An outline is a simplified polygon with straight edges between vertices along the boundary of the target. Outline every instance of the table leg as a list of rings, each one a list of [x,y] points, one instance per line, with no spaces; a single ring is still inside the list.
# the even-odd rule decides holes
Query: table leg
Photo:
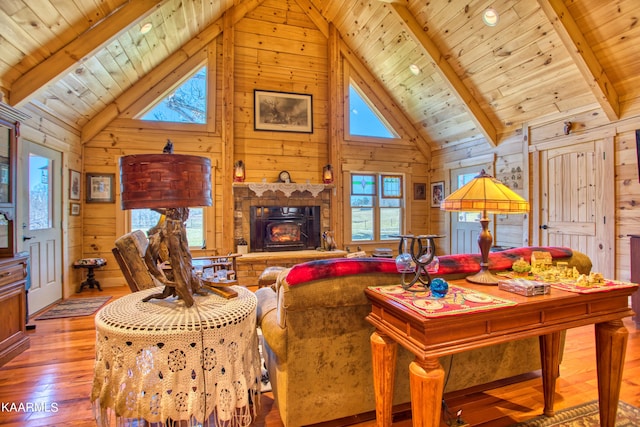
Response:
[[[541,360],[542,378],[544,397],[544,407],[543,414],[549,417],[554,416],[554,403],[556,382],[559,375],[559,358],[561,338],[561,332],[557,332],[546,335],[539,336],[539,341]]]
[[[416,358],[410,365],[410,381],[412,408],[412,422],[414,427],[438,427],[440,424],[445,372],[437,358],[431,358],[424,360]]]
[[[376,427],[391,427],[392,423],[393,388],[394,388],[395,370],[397,355],[397,343],[387,336],[376,331],[371,335],[370,339],[372,351],[373,377],[375,397],[376,415]]]
[[[595,324],[595,335],[597,370],[598,384],[600,423],[601,427],[614,427],[615,423],[619,398],[626,349],[628,337],[628,331],[621,320],[616,320],[608,322]]]

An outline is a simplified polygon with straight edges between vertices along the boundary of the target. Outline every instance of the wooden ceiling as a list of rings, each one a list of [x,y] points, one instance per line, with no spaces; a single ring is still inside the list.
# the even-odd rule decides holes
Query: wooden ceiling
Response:
[[[230,0],[4,0],[0,2],[0,81],[8,105],[21,106],[28,102],[81,132],[89,121],[193,37],[211,29],[227,9],[235,5],[238,15],[254,9],[258,4],[268,8],[270,3],[287,1],[292,11],[304,11],[319,28],[335,25],[347,45],[373,73],[434,149],[485,138],[491,146],[499,144],[501,135],[521,128],[523,123],[563,117],[600,108],[611,122],[639,112],[640,64],[640,0],[563,0]],[[487,7],[493,7],[501,14],[497,27],[485,27],[480,16]],[[152,21],[153,29],[145,35],[140,34],[141,25]],[[293,15],[270,18],[296,24]],[[421,72],[414,76],[409,65],[416,64]]]

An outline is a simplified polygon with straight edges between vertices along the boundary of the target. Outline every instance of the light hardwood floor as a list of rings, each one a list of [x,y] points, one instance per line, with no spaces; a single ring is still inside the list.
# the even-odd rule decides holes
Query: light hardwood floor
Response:
[[[95,333],[92,316],[78,318],[31,321],[37,328],[30,332],[31,348],[0,368],[0,425],[6,427],[31,427],[50,426],[63,427],[95,425],[89,398],[92,381]],[[530,379],[486,391],[480,391],[446,396],[446,402],[452,413],[462,408],[462,418],[472,426],[502,427],[531,418],[542,413],[542,390],[539,375]],[[560,378],[557,383],[556,410],[597,399],[597,390],[593,326],[568,331]],[[640,407],[640,334],[631,321],[627,319],[625,323],[629,331],[629,341],[620,400]],[[252,425],[258,427],[283,427],[271,393],[262,395],[260,413]],[[28,402],[47,403],[50,410],[30,413],[6,411],[8,405]],[[107,288],[102,292],[88,288],[73,298],[99,295],[111,295],[115,298],[129,293],[128,287]],[[393,427],[407,427],[411,425],[410,419],[399,419]],[[366,421],[356,424],[361,427],[375,426],[375,421]],[[54,402],[57,410],[53,411]]]

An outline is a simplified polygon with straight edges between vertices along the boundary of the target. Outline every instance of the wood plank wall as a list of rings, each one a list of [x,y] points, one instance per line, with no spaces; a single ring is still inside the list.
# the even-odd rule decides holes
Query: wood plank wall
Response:
[[[234,89],[233,102],[234,159],[246,162],[246,182],[275,182],[281,169],[289,171],[294,181],[320,183],[323,166],[329,163],[329,70],[337,64],[329,64],[327,38],[295,3],[267,0],[234,26],[233,49]],[[230,213],[223,209],[222,196],[224,186],[231,186],[231,180],[221,172],[223,148],[221,103],[224,87],[222,83],[222,36],[216,38],[216,122],[213,131],[188,129],[184,126],[160,126],[122,118],[116,120],[84,146],[84,172],[118,173],[118,158],[123,155],[147,152],[160,152],[168,137],[173,141],[175,153],[203,155],[209,157],[215,167],[214,207],[205,209],[207,225],[206,235],[207,251],[194,251],[194,256],[232,251],[225,243],[234,231],[222,226],[222,216]],[[428,186],[428,164],[424,154],[415,146],[415,130],[397,118],[403,115],[389,102],[377,107],[391,117],[389,121],[398,125],[402,138],[394,142],[352,141],[341,140],[341,157],[334,166],[335,173],[358,171],[404,173],[406,178],[410,216],[408,230],[417,234],[428,232],[428,201],[412,201],[413,182],[423,182]],[[253,97],[255,89],[310,94],[313,98],[313,133],[266,132],[254,130]],[[114,240],[125,231],[124,214],[120,209],[118,193],[116,204],[84,204],[83,211],[85,220],[82,237],[84,256],[98,256],[107,258],[109,264],[99,273],[105,285],[122,283],[121,275],[111,254]],[[390,99],[375,82],[361,78],[360,84],[379,100]],[[345,197],[341,186],[332,194],[334,198]],[[346,243],[341,230],[336,230],[338,241]],[[361,246],[370,252],[379,245]],[[352,64],[358,61],[354,58],[348,58]],[[330,215],[343,215],[334,211]]]
[[[236,158],[246,161],[248,181],[275,180],[280,170],[289,170],[295,180],[319,182],[322,168],[329,160],[328,112],[329,104],[328,70],[337,65],[329,63],[327,40],[296,5],[268,0],[235,26],[235,39],[234,150]],[[68,169],[78,170],[84,172],[118,173],[117,160],[121,155],[145,152],[160,152],[167,138],[174,140],[177,153],[198,154],[210,157],[215,168],[214,207],[206,210],[208,251],[221,250],[223,241],[221,187],[232,184],[223,181],[219,170],[223,143],[221,136],[221,101],[222,39],[216,39],[216,114],[214,130],[192,131],[180,126],[168,128],[121,119],[115,121],[104,131],[83,146],[79,142],[78,132],[63,125],[53,117],[38,110],[28,111],[33,118],[22,126],[22,137],[63,151],[64,170],[64,296],[70,296],[82,279],[82,272],[70,268],[74,259],[101,255],[109,260],[106,270],[99,273],[105,285],[121,285],[123,280],[111,255],[112,242],[124,232],[124,214],[119,207],[119,199],[112,205],[82,203],[80,217],[69,217]],[[338,173],[353,171],[386,171],[407,173],[407,191],[411,195],[413,182],[429,184],[436,181],[445,181],[446,195],[450,193],[449,174],[451,164],[472,165],[489,154],[495,155],[495,174],[499,177],[514,168],[524,167],[527,181],[532,179],[523,149],[523,132],[502,136],[498,147],[489,151],[484,141],[467,142],[451,148],[436,148],[430,161],[414,140],[410,145],[405,139],[398,144],[369,144],[365,141],[341,141],[342,156],[334,167]],[[635,147],[635,129],[640,128],[640,111],[627,111],[624,120],[611,124],[604,123],[596,116],[585,114],[565,118],[576,124],[576,135],[609,126],[615,130],[616,278],[629,280],[629,234],[640,234],[640,187]],[[253,131],[253,89],[278,90],[313,94],[314,104],[314,134],[294,134]],[[430,206],[429,200],[414,201],[409,196],[410,232],[449,234],[448,214]],[[523,218],[513,217],[497,218],[499,224],[494,238],[497,245],[514,246],[523,244],[524,237],[531,232],[529,223]],[[561,133],[563,119],[550,123],[531,124],[531,133],[537,141],[552,139]],[[364,80],[384,100],[376,82]],[[343,188],[337,188],[333,197],[344,197]],[[448,245],[440,245],[442,252],[448,252]]]
[[[615,278],[622,280],[630,280],[630,257],[629,234],[640,233],[640,173],[637,162],[635,130],[640,128],[640,119],[637,115],[612,123],[608,123],[604,114],[596,110],[568,116],[564,119],[547,122],[533,123],[525,129],[532,145],[557,141],[558,145],[583,140],[593,134],[614,134],[615,216]],[[450,149],[433,150],[432,156],[431,181],[444,181],[446,194],[450,193],[449,175],[452,168],[443,165],[469,166],[478,163],[478,159],[486,159],[487,155],[494,155],[496,166],[495,176],[504,181],[512,168],[523,167],[527,184],[519,193],[530,198],[533,182],[537,177],[533,176],[529,160],[525,160],[527,142],[521,132],[513,135],[502,135],[499,145],[493,150],[487,150],[487,146],[483,141],[479,141],[458,145]],[[516,246],[527,244],[525,237],[534,234],[533,223],[524,216],[497,216],[493,244],[504,246]],[[448,214],[432,207],[430,226],[432,232],[449,234]],[[563,131],[565,121],[572,121],[573,129],[568,140]],[[441,245],[442,250],[446,252],[448,248]]]

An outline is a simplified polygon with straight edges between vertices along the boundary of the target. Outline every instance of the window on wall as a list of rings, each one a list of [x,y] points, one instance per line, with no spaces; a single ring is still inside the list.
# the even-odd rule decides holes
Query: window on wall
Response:
[[[458,218],[458,222],[472,223],[476,223],[480,221],[481,217],[481,212],[457,212]],[[467,173],[458,175],[457,180],[457,189],[461,188],[468,183],[474,179],[479,174],[475,173]]]
[[[184,123],[201,124],[205,124],[207,116],[207,67],[203,66],[177,88],[171,92],[139,117],[141,120]]]
[[[204,208],[189,208],[189,216],[186,222],[187,239],[190,247],[197,248],[205,248],[204,221]],[[153,227],[157,225],[161,215],[156,211],[149,209],[134,209],[130,211],[130,231],[141,230],[146,234]]]
[[[349,134],[353,136],[359,136],[383,138],[397,138],[396,134],[386,122],[382,118],[356,85],[352,82],[349,86]]]
[[[350,195],[351,223],[351,241],[356,242],[391,240],[402,232],[404,214],[403,210],[404,202],[403,179],[402,175],[386,174],[362,174],[351,174]]]

